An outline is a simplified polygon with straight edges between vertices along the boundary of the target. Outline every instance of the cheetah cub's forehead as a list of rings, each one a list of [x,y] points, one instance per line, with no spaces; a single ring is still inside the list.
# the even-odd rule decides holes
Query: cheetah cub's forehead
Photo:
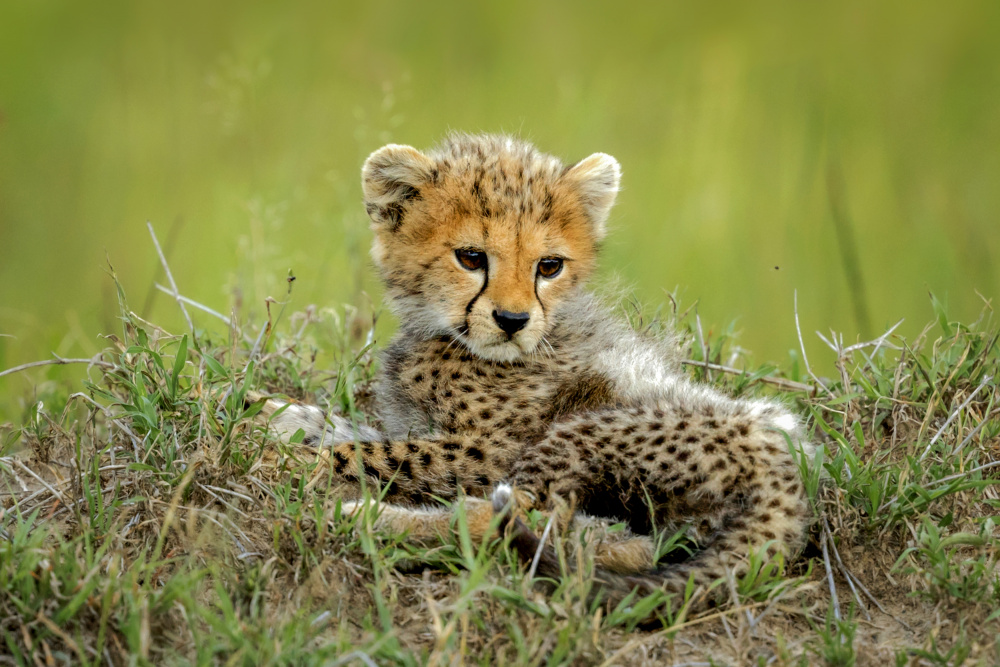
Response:
[[[585,282],[594,268],[596,245],[605,234],[606,222],[619,187],[620,169],[615,159],[600,152],[570,166],[524,141],[501,135],[453,135],[426,154],[408,146],[389,144],[370,155],[362,170],[363,199],[375,233],[372,254],[381,271],[390,302],[404,324],[430,335],[450,335],[474,353],[492,361],[511,361],[532,352],[550,330],[561,305]]]

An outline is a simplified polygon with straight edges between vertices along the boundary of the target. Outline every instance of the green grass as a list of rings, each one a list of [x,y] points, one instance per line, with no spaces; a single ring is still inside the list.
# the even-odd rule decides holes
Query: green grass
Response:
[[[459,505],[453,540],[421,545],[371,528],[378,511],[378,488],[365,490],[374,501],[356,516],[343,513],[325,468],[308,451],[275,442],[252,423],[258,405],[243,406],[250,387],[281,392],[370,420],[376,351],[370,341],[372,323],[352,308],[294,313],[276,302],[264,327],[226,326],[188,304],[194,329],[169,331],[135,314],[116,280],[120,325],[84,384],[44,385],[18,421],[0,426],[0,654],[6,663],[137,664],[647,664],[651,661],[727,664],[995,664],[1000,655],[997,501],[1000,449],[998,330],[988,311],[971,323],[954,322],[937,303],[938,320],[910,341],[896,334],[846,349],[832,338],[833,377],[812,376],[800,353],[784,365],[731,373],[718,368],[744,365],[732,334],[700,334],[694,312],[670,304],[651,314],[630,303],[624,309],[638,327],[676,326],[683,334],[691,374],[739,395],[780,392],[804,414],[826,454],[811,469],[802,461],[804,479],[817,517],[806,553],[787,563],[753,554],[747,576],[716,584],[727,603],[695,614],[682,600],[633,599],[611,611],[587,602],[591,585],[586,535],[556,535],[554,544],[576,573],[540,588],[501,541],[472,543]],[[638,626],[653,608],[661,613],[658,627]],[[661,551],[679,547],[676,536],[662,534]]]

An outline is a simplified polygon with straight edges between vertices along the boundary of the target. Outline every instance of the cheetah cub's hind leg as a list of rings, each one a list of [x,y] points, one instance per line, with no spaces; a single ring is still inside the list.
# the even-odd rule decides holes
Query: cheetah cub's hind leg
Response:
[[[656,546],[651,536],[632,533],[627,527],[622,528],[617,520],[606,517],[597,517],[574,511],[569,517],[564,514],[568,508],[564,506],[557,509],[550,508],[547,514],[549,523],[560,522],[562,528],[574,533],[583,532],[586,546],[591,550],[597,574],[605,571],[617,574],[629,574],[648,571],[656,567]],[[530,558],[533,563],[537,560],[537,571],[545,576],[556,576],[560,570],[558,558],[554,549],[531,531],[522,519],[523,513],[537,506],[537,502],[530,493],[512,488],[509,484],[502,483],[497,485],[491,497],[493,513],[501,517],[511,540],[511,546],[526,559]],[[566,543],[572,549],[580,545],[575,539]],[[609,530],[614,524],[616,531]]]
[[[644,595],[659,590],[682,595],[689,580],[706,590],[730,573],[738,577],[747,571],[749,554],[760,549],[768,555],[793,556],[802,546],[810,514],[798,467],[785,438],[802,441],[795,417],[775,404],[730,399],[703,387],[686,386],[650,406],[592,412],[571,417],[555,425],[538,447],[528,449],[512,470],[511,481],[518,492],[537,499],[539,506],[551,507],[555,498],[574,496],[579,510],[604,516],[618,515],[645,530],[649,515],[648,497],[657,525],[688,525],[698,550],[689,560],[660,568],[631,569],[626,563],[605,566],[597,574],[607,603],[614,606],[635,589]],[[525,559],[540,549],[540,539],[522,525],[516,527],[514,545]],[[562,574],[553,552],[540,559],[539,571],[550,577]]]

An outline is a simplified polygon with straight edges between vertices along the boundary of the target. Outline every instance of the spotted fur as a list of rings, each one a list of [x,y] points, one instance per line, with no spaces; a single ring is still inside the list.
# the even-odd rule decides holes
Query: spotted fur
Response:
[[[451,515],[433,504],[433,497],[452,498],[464,490],[471,531],[482,538],[495,528],[497,511],[512,511],[516,548],[533,553],[541,545],[516,517],[528,509],[570,508],[579,524],[609,525],[588,516],[625,520],[634,531],[615,537],[606,531],[596,537],[596,561],[604,592],[614,603],[633,589],[681,591],[689,579],[706,586],[730,571],[743,572],[751,549],[793,555],[802,545],[808,512],[803,488],[788,442],[811,452],[794,415],[775,402],[731,398],[709,387],[692,383],[680,372],[672,342],[642,337],[585,290],[621,179],[617,161],[600,152],[570,166],[512,137],[454,135],[426,154],[408,146],[388,145],[370,155],[361,172],[365,204],[374,232],[373,257],[385,282],[387,302],[400,319],[400,331],[384,352],[377,394],[382,431],[355,427],[314,407],[269,401],[262,415],[284,439],[303,428],[307,445],[328,446],[331,466],[340,482],[355,483],[363,475],[389,486],[381,522],[419,538],[447,532]],[[699,550],[689,561],[658,569],[649,535],[652,520],[664,527],[686,527]],[[526,323],[513,333],[502,328],[502,313],[517,313]],[[485,253],[485,266],[475,270],[463,265],[461,254]],[[550,551],[541,550],[540,571],[554,575],[558,564]],[[550,278],[540,274],[540,260],[561,261],[561,270]]]

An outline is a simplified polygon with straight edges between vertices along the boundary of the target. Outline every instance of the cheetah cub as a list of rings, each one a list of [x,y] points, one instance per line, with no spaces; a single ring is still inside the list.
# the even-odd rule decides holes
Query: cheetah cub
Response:
[[[447,534],[451,515],[433,497],[452,499],[463,489],[471,532],[480,539],[489,535],[493,513],[511,509],[515,517],[532,508],[576,512],[577,523],[597,524],[587,516],[625,520],[636,534],[605,533],[595,546],[595,563],[605,596],[613,603],[634,589],[682,592],[689,579],[706,588],[729,571],[739,574],[755,548],[792,556],[802,545],[808,516],[806,497],[788,440],[811,454],[797,418],[777,403],[732,398],[684,378],[670,345],[639,335],[585,290],[620,183],[619,163],[601,152],[569,166],[512,137],[455,135],[426,153],[404,145],[388,145],[371,154],[362,168],[364,202],[374,233],[372,256],[385,283],[387,302],[400,321],[400,330],[384,353],[376,395],[383,432],[352,425],[315,407],[268,400],[261,413],[280,438],[305,430],[304,445],[326,447],[336,480],[350,486],[362,476],[388,486],[380,522],[418,538]],[[686,527],[698,549],[689,560],[658,569],[649,532],[653,521],[660,527]],[[541,544],[520,520],[514,520],[515,547],[529,558]],[[559,573],[553,551],[541,549],[539,560],[543,574]]]

